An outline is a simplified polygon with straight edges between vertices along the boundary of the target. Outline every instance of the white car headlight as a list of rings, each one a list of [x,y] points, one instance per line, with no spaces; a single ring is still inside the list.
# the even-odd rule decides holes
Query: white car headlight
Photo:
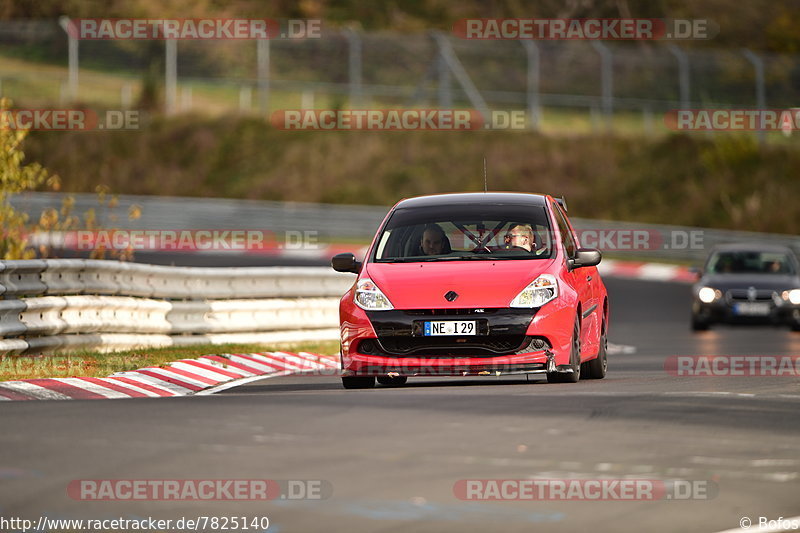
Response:
[[[510,307],[515,308],[537,308],[554,299],[558,296],[558,287],[556,279],[553,275],[547,274],[542,274],[521,291],[510,303]]]
[[[788,292],[788,300],[794,305],[799,305],[800,303],[800,289],[794,289],[789,291]]]
[[[354,302],[361,308],[365,310],[392,310],[393,306],[388,299],[370,278],[365,278],[358,281],[354,298]]]
[[[702,303],[711,303],[721,296],[721,292],[710,287],[702,287],[698,292],[698,297]]]

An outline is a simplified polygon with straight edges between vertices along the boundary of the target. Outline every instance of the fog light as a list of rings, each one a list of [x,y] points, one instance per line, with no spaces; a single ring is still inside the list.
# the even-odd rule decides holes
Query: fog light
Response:
[[[531,347],[535,349],[536,350],[543,350],[546,346],[547,348],[547,344],[545,340],[540,338],[534,338],[531,342]]]
[[[376,346],[374,341],[370,339],[362,340],[359,346],[359,352],[367,354],[372,354],[375,350]]]

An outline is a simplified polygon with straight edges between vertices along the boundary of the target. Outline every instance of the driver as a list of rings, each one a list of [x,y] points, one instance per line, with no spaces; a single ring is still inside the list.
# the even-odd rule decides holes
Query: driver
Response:
[[[435,255],[450,253],[449,247],[446,243],[446,236],[444,230],[437,224],[428,224],[425,227],[420,243],[420,247],[424,255]]]
[[[504,249],[523,249],[528,252],[532,252],[534,245],[534,239],[533,230],[531,226],[527,224],[516,224],[511,226],[504,236]]]

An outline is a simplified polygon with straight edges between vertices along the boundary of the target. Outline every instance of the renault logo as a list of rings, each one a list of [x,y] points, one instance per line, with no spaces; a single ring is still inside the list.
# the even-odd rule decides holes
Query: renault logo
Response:
[[[757,294],[757,292],[755,288],[751,286],[751,287],[748,288],[747,295],[748,300],[752,302],[756,300]]]
[[[458,297],[459,296],[456,292],[451,290],[452,291],[447,292],[444,296],[447,301],[451,302],[455,301]]]

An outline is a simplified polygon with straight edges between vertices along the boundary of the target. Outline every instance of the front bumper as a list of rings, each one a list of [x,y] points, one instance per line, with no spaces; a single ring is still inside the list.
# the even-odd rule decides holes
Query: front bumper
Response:
[[[773,301],[751,302],[730,302],[723,298],[710,303],[704,303],[695,298],[692,307],[693,317],[697,320],[709,323],[746,324],[800,324],[800,307],[787,303],[778,305]],[[752,314],[742,313],[738,304],[757,303],[768,307],[768,311],[763,314]]]
[[[369,327],[353,328],[355,316],[350,316],[346,330],[343,324],[343,338],[350,333],[347,344],[343,343],[343,369],[345,375],[384,375],[388,374],[441,376],[490,375],[525,373],[538,373],[555,370],[556,366],[569,363],[572,316],[556,305],[549,308],[533,309],[438,309],[365,312],[363,318],[368,321]],[[424,336],[424,322],[434,320],[475,320],[477,335],[459,336]]]
[[[396,358],[355,354],[351,356],[351,360],[343,375],[377,375],[432,376],[467,376],[542,373],[555,370],[554,354],[549,349],[520,356],[504,356],[484,358],[432,358],[418,357]]]

